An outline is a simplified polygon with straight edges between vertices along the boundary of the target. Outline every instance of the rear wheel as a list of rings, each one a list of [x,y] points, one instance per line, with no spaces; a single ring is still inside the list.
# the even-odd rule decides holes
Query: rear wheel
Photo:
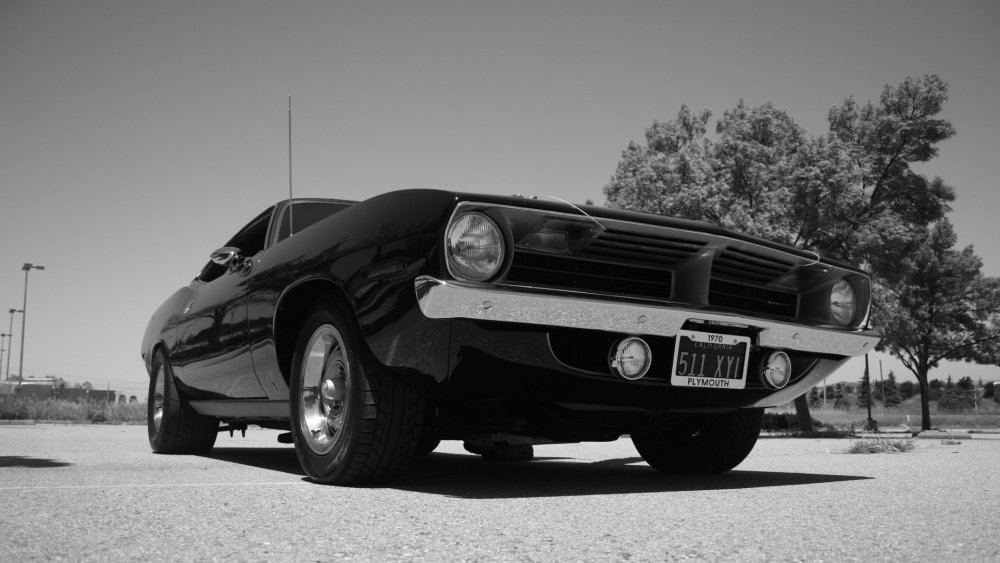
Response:
[[[763,409],[742,409],[721,415],[699,417],[686,420],[665,431],[632,435],[632,440],[638,452],[650,466],[662,472],[676,474],[713,474],[731,470],[744,460],[753,448],[759,435]]]
[[[291,377],[291,413],[293,438],[297,455],[303,469],[314,480],[325,483],[346,485],[378,482],[389,478],[414,455],[420,436],[420,422],[422,418],[422,398],[415,390],[381,367],[368,350],[353,319],[329,301],[322,301],[314,309],[305,323],[296,345]]]
[[[199,414],[193,410],[184,398],[179,395],[170,365],[164,350],[158,350],[154,356],[147,403],[147,425],[149,441],[153,452],[168,454],[201,454],[210,452],[217,438],[219,425],[217,419]]]

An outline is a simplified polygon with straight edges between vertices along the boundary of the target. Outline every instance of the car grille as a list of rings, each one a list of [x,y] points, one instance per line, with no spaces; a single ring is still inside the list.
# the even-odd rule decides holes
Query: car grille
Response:
[[[795,317],[797,309],[797,295],[793,292],[775,290],[762,287],[777,282],[789,274],[796,264],[789,260],[784,260],[748,251],[729,248],[714,259],[712,265],[712,278],[709,291],[709,304],[716,307],[761,313],[785,317]]]
[[[774,282],[790,272],[795,265],[793,261],[786,261],[743,250],[727,249],[713,261],[712,270],[713,277],[727,277],[735,279],[740,283],[754,283],[765,284]]]
[[[748,245],[725,236],[684,230],[609,222],[611,226],[587,243],[570,254],[556,254],[516,248],[506,279],[507,283],[635,297],[662,301],[687,302],[691,305],[749,312],[786,318],[796,317],[798,307],[797,280],[793,274],[801,259],[762,247]]]
[[[627,260],[643,264],[671,266],[694,255],[704,247],[706,243],[702,241],[642,233],[631,233],[621,230],[608,229],[580,250],[580,255],[600,259]]]
[[[795,317],[797,307],[797,295],[793,293],[781,292],[717,279],[713,279],[710,284],[709,297],[709,304],[716,307],[761,313],[785,317]]]
[[[632,266],[587,260],[557,255],[516,252],[508,276],[508,282],[582,291],[602,292],[660,299],[669,299],[671,294],[671,272],[660,267],[650,267]]]

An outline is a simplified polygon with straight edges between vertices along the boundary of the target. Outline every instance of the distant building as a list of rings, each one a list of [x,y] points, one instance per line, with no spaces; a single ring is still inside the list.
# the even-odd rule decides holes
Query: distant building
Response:
[[[54,387],[58,381],[55,376],[25,376],[21,382],[21,385],[33,385]]]
[[[41,399],[45,399],[54,398],[56,389],[57,378],[53,376],[45,376],[41,377],[35,376],[27,376],[15,387],[15,395],[20,398]]]
[[[50,376],[42,377],[27,377],[18,385],[14,389],[14,394],[19,397],[44,400],[53,398],[79,402],[91,401],[100,402],[115,402],[118,393],[113,390],[99,390],[76,387],[66,387],[64,383],[60,384],[58,378]]]

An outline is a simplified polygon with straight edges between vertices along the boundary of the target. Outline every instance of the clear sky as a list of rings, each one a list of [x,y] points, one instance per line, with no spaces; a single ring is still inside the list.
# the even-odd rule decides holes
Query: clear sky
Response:
[[[177,288],[188,283],[212,251],[263,208],[288,195],[287,95],[293,95],[294,181],[296,195],[364,199],[395,188],[434,187],[481,193],[535,193],[603,203],[602,190],[629,140],[640,140],[653,119],[672,119],[682,103],[720,115],[743,98],[748,104],[774,103],[814,135],[825,132],[827,111],[849,96],[876,101],[885,83],[936,72],[952,87],[943,113],[959,132],[921,172],[942,178],[958,190],[952,217],[962,244],[975,244],[988,275],[1000,275],[997,212],[1000,194],[1000,1],[877,1],[634,2],[628,1],[358,1],[298,2],[83,0],[0,0],[0,332],[8,332],[8,308],[21,308],[25,261],[46,266],[30,274],[24,374],[52,375],[144,396],[147,378],[138,353],[142,332],[152,311]],[[971,375],[1000,380],[1000,369],[948,364],[931,377]],[[19,337],[13,340],[16,374]]]

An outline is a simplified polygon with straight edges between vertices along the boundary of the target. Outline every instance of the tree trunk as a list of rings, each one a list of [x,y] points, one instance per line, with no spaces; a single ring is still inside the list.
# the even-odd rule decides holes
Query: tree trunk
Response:
[[[928,370],[921,365],[920,373],[916,373],[920,389],[921,401],[922,430],[931,430],[930,414],[929,407],[929,393]]]
[[[798,397],[794,400],[799,428],[800,432],[814,432],[811,415],[809,410],[808,397],[808,392]]]

